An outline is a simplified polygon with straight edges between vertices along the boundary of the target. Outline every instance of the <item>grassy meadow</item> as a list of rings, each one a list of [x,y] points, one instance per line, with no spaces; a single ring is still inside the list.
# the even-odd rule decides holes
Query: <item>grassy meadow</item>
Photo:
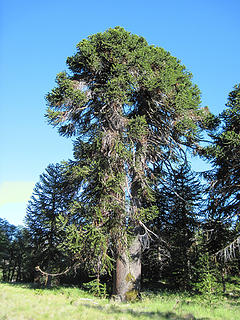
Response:
[[[191,319],[201,320],[213,319],[236,320],[240,319],[240,305],[239,292],[237,291],[227,296],[222,295],[213,299],[205,298],[198,296],[191,296],[187,294],[182,294],[163,292],[155,294],[150,292],[144,292],[142,295],[142,300],[134,303],[119,303],[104,299],[97,298],[87,292],[75,287],[70,288],[64,287],[58,287],[51,289],[35,289],[28,285],[20,284],[12,284],[0,283],[0,320],[70,320],[109,320],[107,319],[125,320],[168,319],[182,320]]]

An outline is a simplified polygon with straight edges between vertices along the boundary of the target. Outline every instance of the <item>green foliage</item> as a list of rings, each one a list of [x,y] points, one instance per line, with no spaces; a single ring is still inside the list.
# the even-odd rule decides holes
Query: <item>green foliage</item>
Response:
[[[138,116],[138,117],[131,119],[130,118],[129,125],[129,134],[132,140],[137,140],[141,137],[145,137],[146,136],[148,132],[147,123],[145,117],[146,116]]]
[[[220,292],[219,283],[217,275],[217,269],[215,265],[215,268],[212,260],[211,262],[211,258],[208,253],[204,253],[202,254],[201,254],[198,260],[198,280],[196,284],[195,282],[195,288],[202,294],[210,301],[213,299],[213,295],[215,294],[219,294]]]
[[[165,180],[163,185],[159,184],[159,189],[156,198],[158,213],[150,223],[150,228],[159,236],[143,256],[143,276],[149,279],[149,284],[165,279],[168,285],[172,288],[177,288],[181,290],[190,290],[192,279],[194,275],[194,267],[197,253],[196,250],[195,232],[199,227],[201,216],[200,208],[202,203],[202,194],[203,188],[197,175],[192,172],[190,166],[186,164],[182,164],[177,167],[171,167],[167,168],[168,172],[165,176]]]
[[[118,27],[89,37],[87,40],[82,40],[77,46],[77,53],[67,59],[67,63],[74,76],[69,76],[65,73],[60,73],[56,79],[58,86],[46,97],[49,104],[48,115],[50,122],[60,126],[61,133],[68,135],[76,134],[76,130],[89,126],[90,121],[89,115],[92,108],[97,115],[102,109],[102,102],[112,107],[112,100],[128,107],[129,112],[134,104],[139,106],[140,116],[149,118],[148,110],[150,106],[152,115],[165,114],[164,107],[175,119],[177,124],[182,121],[182,111],[187,110],[192,114],[188,120],[194,128],[194,115],[196,107],[200,101],[198,88],[191,84],[191,75],[179,61],[161,48],[149,46],[144,38],[133,35],[122,28]],[[157,100],[161,97],[162,105],[154,105],[152,98]],[[55,108],[60,114],[52,117],[50,113]],[[70,109],[74,112],[70,115],[65,113]],[[98,104],[94,99],[94,95],[98,95]],[[139,99],[146,100],[147,105],[143,104]],[[108,108],[104,108],[103,114],[108,113]],[[60,125],[66,121],[70,124]],[[83,92],[81,87],[86,86]],[[76,99],[75,95],[81,97]]]
[[[85,283],[83,284],[83,288],[87,289],[91,293],[95,296],[97,297],[104,298],[104,299],[108,297],[106,283],[101,283],[99,279],[96,279],[91,281],[87,283]]]
[[[113,269],[114,259],[109,255],[107,242],[108,238],[104,234],[101,229],[87,222],[82,225],[78,227],[77,223],[71,220],[69,221],[67,217],[62,215],[58,217],[58,226],[62,229],[64,236],[61,243],[59,247],[61,251],[68,250],[72,253],[79,262],[82,262],[82,266],[84,265],[89,274],[96,273],[99,275],[101,274],[110,273]],[[90,254],[92,258],[90,261],[89,259]]]
[[[140,221],[145,222],[151,221],[155,218],[156,218],[159,213],[158,207],[156,205],[145,208],[141,208],[137,214],[137,217]]]
[[[31,248],[30,237],[28,232],[25,227],[10,225],[6,220],[0,219],[0,268],[1,272],[0,279],[4,281],[31,281],[32,272],[31,267],[32,267],[31,260]]]
[[[71,261],[71,253],[65,249],[65,252],[61,251],[59,247],[64,237],[64,233],[59,229],[57,221],[59,216],[64,213],[67,213],[70,202],[74,200],[74,186],[67,183],[64,174],[64,167],[58,164],[54,165],[52,164],[47,167],[45,172],[40,176],[40,180],[35,186],[32,197],[28,204],[25,220],[30,237],[32,262],[32,273],[35,274],[34,270],[36,266],[40,266],[45,271],[51,273],[57,273],[66,269]]]
[[[225,262],[237,256],[235,254],[240,245],[229,245],[234,239],[234,234],[236,240],[235,244],[237,244],[237,240],[239,236],[239,232],[237,226],[239,219],[240,191],[240,84],[235,86],[233,91],[229,93],[228,101],[226,105],[227,108],[220,114],[221,125],[218,131],[212,133],[212,141],[211,145],[206,147],[204,155],[212,162],[213,169],[205,175],[209,183],[208,196],[208,215],[214,223],[214,237],[221,240],[222,248],[215,247],[215,254],[217,250],[220,254],[218,258],[222,259],[224,257]],[[224,235],[223,229],[228,230],[229,239],[228,244]],[[223,228],[219,229],[218,226],[222,224]]]

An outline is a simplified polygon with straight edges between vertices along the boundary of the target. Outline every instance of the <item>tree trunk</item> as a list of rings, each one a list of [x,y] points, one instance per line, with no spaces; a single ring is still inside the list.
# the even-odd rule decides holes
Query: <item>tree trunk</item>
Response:
[[[222,287],[222,292],[225,293],[226,291],[226,285],[225,276],[225,272],[224,268],[221,269],[221,273]]]
[[[3,261],[3,268],[2,266],[3,270],[2,272],[3,276],[3,281],[7,281],[7,263],[5,259]]]
[[[113,298],[117,300],[124,301],[130,301],[135,300],[140,297],[141,275],[141,244],[137,235],[130,245],[128,249],[126,248],[119,256],[116,262],[116,268],[113,287]]]
[[[22,279],[21,274],[21,267],[19,264],[17,271],[16,282],[20,282],[22,280],[21,277]]]
[[[12,282],[14,281],[14,277],[16,268],[16,263],[14,263],[14,264],[11,275],[9,281]]]
[[[52,282],[52,276],[51,275],[47,275],[45,281],[45,287],[50,288],[51,288]]]

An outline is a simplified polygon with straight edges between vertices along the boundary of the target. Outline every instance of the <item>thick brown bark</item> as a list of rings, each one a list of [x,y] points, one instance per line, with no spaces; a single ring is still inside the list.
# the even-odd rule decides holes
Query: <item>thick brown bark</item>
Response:
[[[114,288],[113,297],[114,299],[122,301],[129,301],[136,300],[140,296],[141,278],[141,244],[137,235],[128,248],[125,249],[119,256],[116,262],[116,268],[113,287]]]

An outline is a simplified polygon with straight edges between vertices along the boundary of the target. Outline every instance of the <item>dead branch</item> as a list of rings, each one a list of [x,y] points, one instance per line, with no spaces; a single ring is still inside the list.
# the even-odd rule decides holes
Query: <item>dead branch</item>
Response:
[[[40,272],[42,275],[54,277],[66,274],[72,269],[74,268],[75,269],[81,264],[79,263],[76,264],[68,268],[64,271],[60,273],[57,273],[53,274],[45,272],[38,266],[35,267],[35,270]]]
[[[220,250],[213,256],[218,257],[219,257],[224,260],[224,262],[230,261],[236,258],[236,250],[238,249],[240,253],[240,236],[238,237],[228,245],[224,248]]]

